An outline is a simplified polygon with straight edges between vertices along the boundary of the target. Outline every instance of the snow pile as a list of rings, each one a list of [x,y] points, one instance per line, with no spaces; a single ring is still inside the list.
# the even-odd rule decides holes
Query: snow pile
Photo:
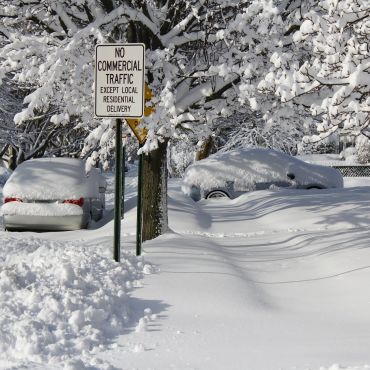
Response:
[[[79,216],[83,214],[83,210],[80,206],[73,204],[51,203],[30,203],[14,202],[10,202],[5,204],[1,208],[1,213],[4,215],[34,216],[52,217],[57,216]]]
[[[42,241],[36,238],[22,239],[6,236],[0,240],[0,360],[41,363],[58,364],[66,361],[72,366],[74,360],[78,359],[86,364],[88,355],[108,346],[113,338],[123,332],[129,321],[130,315],[130,298],[128,294],[134,287],[141,286],[140,280],[148,269],[142,258],[123,253],[121,264],[116,263],[102,254],[98,247],[88,247],[69,242]]]
[[[316,165],[309,164],[283,153],[268,149],[258,149],[235,150],[225,153],[217,153],[204,160],[197,162],[187,168],[183,180],[183,191],[187,194],[191,194],[191,186],[198,186],[204,189],[209,189],[217,187],[225,187],[228,181],[234,182],[234,190],[253,190],[257,182],[273,182],[280,181],[293,184],[297,183],[300,185],[321,184],[328,188],[343,187],[343,181],[342,177],[338,171],[334,169]],[[287,176],[288,173],[292,173],[296,176],[294,181],[290,181]]]
[[[90,173],[86,176],[85,167],[85,162],[81,160],[70,158],[41,158],[27,161],[18,166],[5,185],[3,191],[4,197],[16,197],[24,199],[37,200],[77,199],[84,197],[99,197],[99,187],[106,187],[105,181],[96,168],[92,168]]]

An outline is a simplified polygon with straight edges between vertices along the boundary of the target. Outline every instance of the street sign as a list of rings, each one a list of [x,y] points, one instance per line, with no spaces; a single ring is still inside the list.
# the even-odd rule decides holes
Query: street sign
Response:
[[[145,62],[145,44],[100,44],[96,46],[95,83],[95,116],[109,118],[109,117],[124,118],[141,118],[144,114],[144,84]]]
[[[141,145],[145,142],[147,135],[147,130],[144,126],[144,128],[140,128],[138,127],[140,123],[141,119],[126,119],[127,123],[138,140]],[[153,97],[152,91],[151,91],[149,87],[145,83],[145,94],[144,96],[145,104],[149,102],[150,102]],[[144,116],[147,117],[151,115],[154,111],[156,109],[152,106],[145,106],[144,109]]]
[[[122,120],[119,118],[141,118],[144,114],[144,85],[145,63],[145,44],[133,44],[100,44],[96,46],[95,53],[95,117],[116,118],[116,159],[114,224],[113,247],[113,257],[116,262],[120,262],[121,229],[123,188],[123,173],[122,168],[124,165],[122,151]]]

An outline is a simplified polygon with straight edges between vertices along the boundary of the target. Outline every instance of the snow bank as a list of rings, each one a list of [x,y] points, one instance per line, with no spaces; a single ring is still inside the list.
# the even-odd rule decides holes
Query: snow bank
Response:
[[[83,210],[80,206],[72,204],[52,203],[31,203],[13,202],[4,204],[1,208],[1,213],[4,215],[32,216],[42,216],[46,217],[61,216],[79,216],[83,214]]]
[[[190,165],[185,173],[183,180],[183,191],[190,196],[191,186],[198,186],[204,189],[208,189],[225,186],[227,181],[234,181],[234,190],[253,190],[257,182],[268,182],[279,181],[288,182],[287,173],[294,173],[297,181],[300,185],[321,184],[329,188],[336,187],[343,187],[343,181],[342,177],[338,171],[334,169],[306,163],[286,154],[267,149],[247,149],[243,150],[235,150],[225,153],[218,153],[208,158]],[[292,185],[295,183],[291,181]]]
[[[87,177],[85,170],[85,162],[79,159],[67,158],[41,158],[27,161],[18,166],[5,185],[3,191],[4,197],[16,197],[35,200],[78,199],[81,197],[99,197],[99,186],[106,186],[105,180],[94,167]]]
[[[130,298],[128,294],[133,288],[141,285],[140,280],[150,270],[142,258],[123,253],[121,264],[116,263],[103,255],[99,247],[88,247],[69,242],[61,242],[41,240],[35,238],[21,239],[2,235],[0,242],[0,361],[9,361],[25,363],[47,363],[57,368],[57,364],[65,363],[72,369],[84,369],[89,362],[88,355],[108,346],[113,338],[126,328],[130,318]],[[98,365],[99,370],[106,367]]]

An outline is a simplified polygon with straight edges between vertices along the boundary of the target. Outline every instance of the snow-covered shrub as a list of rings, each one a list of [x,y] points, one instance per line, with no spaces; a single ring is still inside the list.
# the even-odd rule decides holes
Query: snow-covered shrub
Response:
[[[323,154],[338,153],[339,145],[339,136],[335,134],[316,142],[302,141],[298,146],[298,154]]]
[[[357,151],[355,147],[346,147],[340,154],[340,158],[344,160],[345,160],[346,164],[358,164]]]

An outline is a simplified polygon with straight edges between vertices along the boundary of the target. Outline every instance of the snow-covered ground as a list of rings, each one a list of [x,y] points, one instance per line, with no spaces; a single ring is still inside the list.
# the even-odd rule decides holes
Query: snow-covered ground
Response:
[[[279,370],[361,370],[370,369],[370,300],[368,285],[370,278],[370,186],[369,179],[345,180],[346,188],[341,190],[297,190],[263,191],[246,194],[234,200],[211,200],[195,203],[181,192],[179,180],[170,180],[169,203],[170,232],[144,245],[144,257],[134,258],[136,203],[136,177],[127,177],[126,212],[122,227],[122,263],[118,265],[111,261],[112,237],[112,211],[108,210],[104,220],[94,225],[94,229],[59,233],[7,233],[0,230],[0,369],[65,369],[191,370]],[[106,197],[111,208],[113,200],[112,193]],[[112,191],[112,178],[108,180]]]

